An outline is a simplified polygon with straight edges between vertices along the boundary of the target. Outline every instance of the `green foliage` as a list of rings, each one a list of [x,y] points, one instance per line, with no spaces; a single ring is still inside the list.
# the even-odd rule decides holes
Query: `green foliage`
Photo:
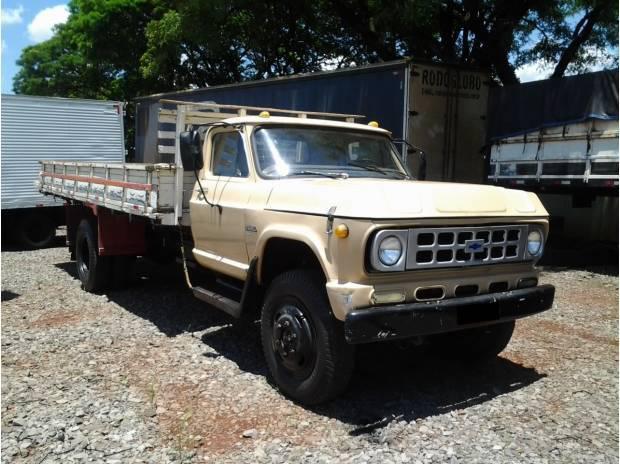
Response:
[[[554,77],[561,77],[567,70],[571,73],[585,72],[591,67],[601,62],[606,62],[612,65],[618,66],[618,3],[604,0],[569,0],[558,5],[544,4],[539,11],[534,11],[526,17],[515,41],[515,65],[520,65],[537,60],[556,65]],[[566,18],[572,18],[572,24],[568,22]]]
[[[86,70],[84,58],[78,54],[74,46],[67,40],[57,35],[49,40],[38,45],[26,47],[17,63],[21,68],[14,80],[14,92],[19,93],[37,95],[54,95],[72,97],[91,97],[92,95],[89,88],[85,88],[85,81],[83,77]]]
[[[147,0],[110,0],[103,2],[92,0],[73,0],[69,5],[71,14],[67,23],[58,27],[55,35],[48,41],[26,48],[18,61],[21,69],[14,79],[14,90],[18,93],[65,96],[76,96],[92,98],[130,99],[144,91],[149,92],[156,87],[139,73],[138,62],[146,47],[145,26],[155,17],[155,3]]]
[[[259,3],[247,0],[225,1],[184,1],[177,8],[166,13],[161,19],[151,22],[147,29],[148,47],[140,62],[143,75],[158,79],[165,79],[176,88],[185,88],[192,85],[201,86],[319,70],[322,63],[337,56],[338,50],[332,32],[336,27],[336,19],[327,17],[320,3],[303,0],[288,2],[273,0]]]
[[[554,76],[586,69],[602,58],[618,61],[617,56],[609,54],[610,47],[617,52],[618,30],[618,3],[605,0],[298,0],[294,2],[241,0],[71,0],[69,6],[71,14],[66,24],[59,26],[50,40],[24,49],[18,63],[22,67],[13,82],[16,93],[129,100],[137,96],[159,92],[320,70],[326,66],[337,67],[396,59],[404,56],[470,65],[488,69],[504,84],[517,82],[515,67],[540,60],[556,65]]]

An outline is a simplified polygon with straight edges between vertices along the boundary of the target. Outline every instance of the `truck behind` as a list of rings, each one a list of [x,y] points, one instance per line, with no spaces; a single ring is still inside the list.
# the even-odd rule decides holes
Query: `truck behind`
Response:
[[[54,239],[57,226],[65,223],[63,201],[38,193],[35,180],[39,170],[38,160],[46,158],[69,161],[122,163],[125,157],[123,123],[123,104],[119,102],[15,95],[2,95],[1,114],[1,169],[2,173],[1,192],[1,204],[4,233],[26,248],[38,248],[50,245]]]

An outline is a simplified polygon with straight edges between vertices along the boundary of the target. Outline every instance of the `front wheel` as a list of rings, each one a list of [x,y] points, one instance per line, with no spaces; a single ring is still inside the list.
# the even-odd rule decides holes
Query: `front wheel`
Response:
[[[310,405],[325,402],[340,394],[346,387],[353,371],[355,352],[354,347],[346,343],[341,323],[332,317],[324,285],[316,274],[308,271],[298,270],[284,273],[273,281],[267,293],[261,316],[261,336],[263,349],[270,372],[276,384],[284,394],[303,404]]]
[[[465,361],[483,361],[493,359],[506,348],[512,336],[515,325],[515,320],[461,331],[437,335],[432,338],[433,350],[443,357]]]

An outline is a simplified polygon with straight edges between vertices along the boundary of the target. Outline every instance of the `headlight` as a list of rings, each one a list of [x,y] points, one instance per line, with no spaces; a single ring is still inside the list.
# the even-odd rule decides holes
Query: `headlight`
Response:
[[[535,229],[529,232],[527,239],[527,245],[528,253],[532,256],[537,256],[542,253],[543,243],[543,238],[542,234],[539,230]]]
[[[408,234],[408,230],[379,230],[374,237],[369,252],[370,253],[369,260],[373,270],[385,272],[391,272],[404,271],[407,252]]]
[[[384,266],[392,266],[396,264],[402,256],[403,250],[401,242],[396,236],[388,236],[380,242],[378,249],[378,253],[379,259]]]

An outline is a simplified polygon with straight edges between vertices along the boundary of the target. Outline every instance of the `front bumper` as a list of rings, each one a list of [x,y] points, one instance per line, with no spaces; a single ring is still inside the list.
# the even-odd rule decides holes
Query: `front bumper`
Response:
[[[345,317],[344,328],[347,342],[354,344],[405,338],[459,330],[517,319],[550,309],[554,300],[555,288],[551,285],[541,285],[541,286],[496,293],[421,303],[413,303],[372,307],[352,311]]]

